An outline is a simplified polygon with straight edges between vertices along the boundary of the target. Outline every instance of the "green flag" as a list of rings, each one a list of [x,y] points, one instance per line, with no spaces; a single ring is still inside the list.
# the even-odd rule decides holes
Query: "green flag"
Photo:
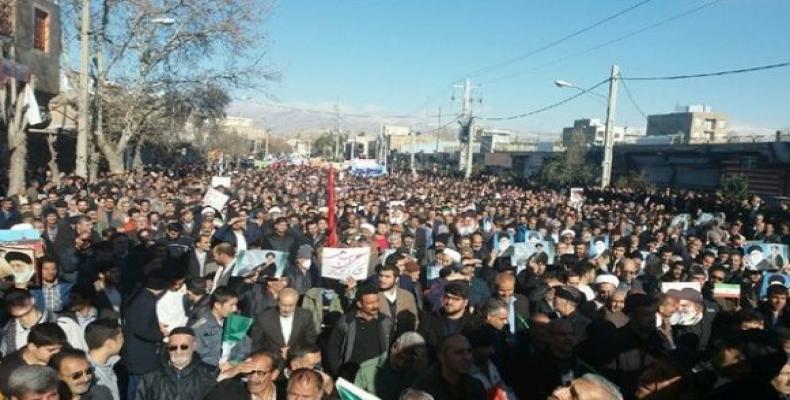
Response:
[[[342,378],[338,378],[337,382],[335,384],[338,395],[341,400],[380,400],[379,398],[369,393],[354,385],[350,382]]]
[[[253,322],[252,318],[250,318],[236,314],[230,314],[226,319],[224,323],[222,338],[222,343],[237,343],[243,340],[251,326]]]

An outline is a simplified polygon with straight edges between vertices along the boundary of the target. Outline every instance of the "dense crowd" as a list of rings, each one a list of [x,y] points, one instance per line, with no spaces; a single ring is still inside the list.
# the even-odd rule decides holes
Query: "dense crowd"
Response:
[[[361,390],[385,400],[396,399],[778,399],[790,397],[790,316],[786,278],[790,223],[788,203],[769,207],[758,195],[736,204],[714,193],[668,190],[635,191],[587,189],[580,198],[563,191],[524,187],[489,176],[466,181],[451,176],[394,174],[374,179],[336,173],[333,204],[327,204],[328,169],[305,166],[231,171],[230,187],[216,187],[230,198],[219,210],[203,202],[215,172],[189,166],[102,177],[88,183],[79,177],[64,177],[58,186],[45,176],[32,180],[26,192],[7,195],[0,203],[0,229],[38,229],[42,243],[32,276],[13,267],[30,260],[6,251],[7,274],[2,280],[0,391],[6,399],[194,400],[364,398]],[[325,247],[370,248],[366,279],[329,279],[321,268]],[[262,248],[268,256],[253,268],[241,268],[243,255]],[[228,338],[242,316],[252,319],[240,337]]]

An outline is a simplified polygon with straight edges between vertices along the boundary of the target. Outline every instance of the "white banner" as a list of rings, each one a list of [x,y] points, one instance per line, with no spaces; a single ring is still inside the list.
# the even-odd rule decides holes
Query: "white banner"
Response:
[[[322,255],[322,277],[345,281],[347,277],[352,277],[356,280],[365,280],[368,276],[368,268],[370,256],[370,248],[365,247],[359,248],[323,248]]]
[[[226,188],[230,188],[231,186],[231,177],[213,176],[211,182],[211,187],[214,188],[221,186]]]
[[[230,197],[212,188],[209,188],[205,195],[203,200],[203,204],[214,208],[221,213],[223,209]]]

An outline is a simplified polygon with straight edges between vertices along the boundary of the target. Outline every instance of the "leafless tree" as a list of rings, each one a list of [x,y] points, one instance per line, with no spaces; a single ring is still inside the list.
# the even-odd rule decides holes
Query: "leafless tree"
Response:
[[[264,26],[272,5],[271,0],[100,0],[94,3],[93,18],[94,58],[92,73],[95,84],[93,107],[93,136],[112,173],[122,172],[125,168],[124,157],[127,147],[139,143],[142,137],[152,132],[166,130],[167,126],[156,126],[172,111],[168,109],[168,94],[179,93],[186,94],[202,88],[264,88],[268,82],[278,78],[277,74],[264,63],[266,40]],[[71,0],[68,14],[78,17],[82,1]]]

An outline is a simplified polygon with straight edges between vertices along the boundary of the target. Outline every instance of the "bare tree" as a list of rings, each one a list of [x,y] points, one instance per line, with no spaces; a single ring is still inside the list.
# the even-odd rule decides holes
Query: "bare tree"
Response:
[[[229,88],[259,88],[279,76],[262,63],[266,38],[262,28],[271,7],[271,0],[100,0],[93,13],[98,26],[94,26],[94,64],[95,98],[102,98],[94,102],[94,121],[93,127],[96,144],[107,161],[112,173],[124,171],[124,155],[128,146],[139,142],[141,137],[157,130],[168,130],[168,126],[157,126],[153,123],[168,113],[167,93],[189,93],[204,87]],[[123,94],[121,98],[105,100],[110,91]],[[76,15],[81,4],[72,0],[71,13]]]

